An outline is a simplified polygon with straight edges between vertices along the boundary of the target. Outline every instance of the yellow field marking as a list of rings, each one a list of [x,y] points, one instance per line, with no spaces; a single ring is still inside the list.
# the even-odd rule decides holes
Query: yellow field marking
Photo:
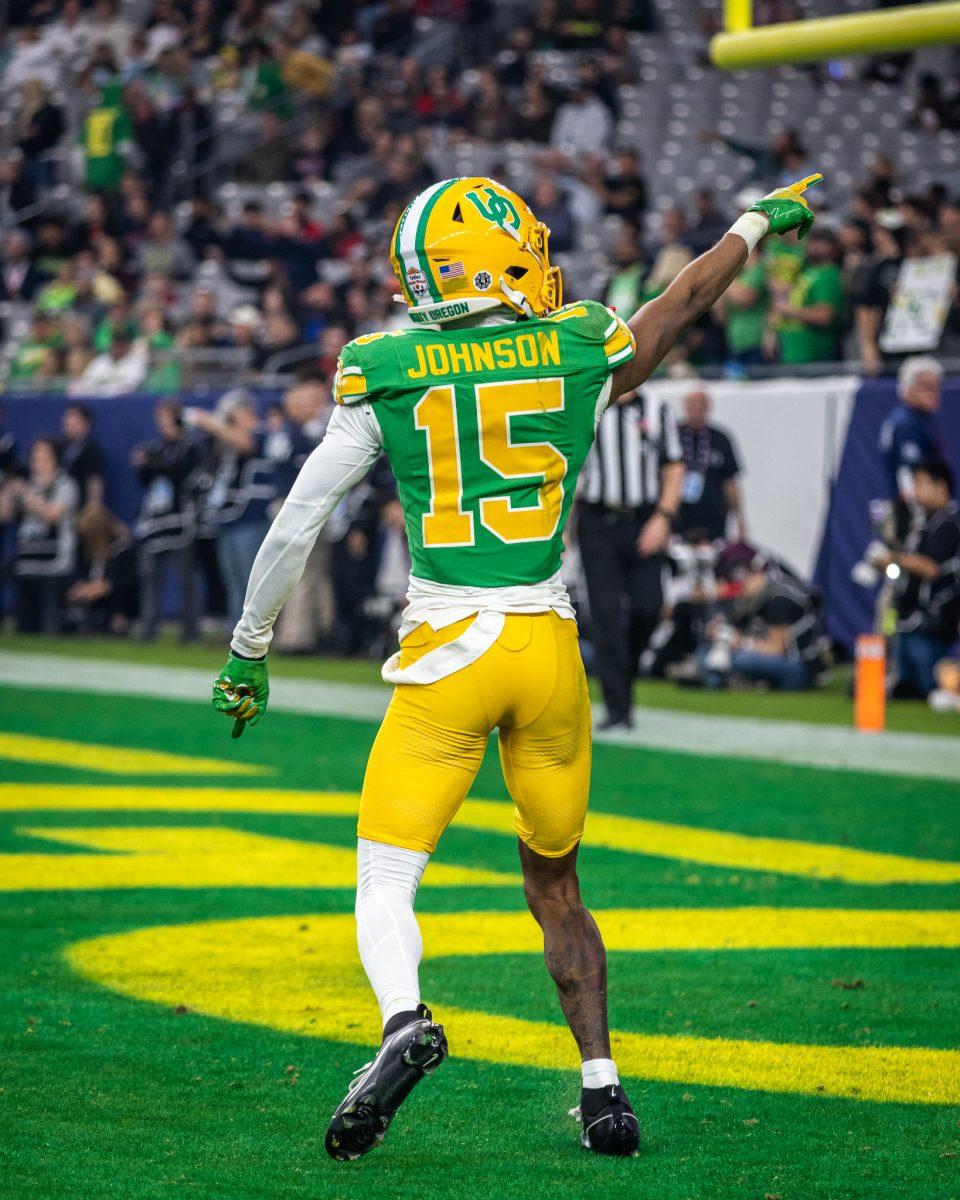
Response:
[[[726,868],[759,871],[869,885],[896,884],[948,884],[960,882],[960,862],[929,859],[788,839],[761,837],[592,811],[586,820],[585,845]],[[141,788],[36,784],[0,784],[0,811],[78,811],[251,812],[265,814],[304,814],[356,817],[359,796],[348,792],[311,792],[271,789]],[[467,800],[455,819],[455,825],[514,837],[512,805],[499,801]]]
[[[206,1015],[334,1041],[376,1045],[380,1024],[356,954],[354,921],[350,913],[208,922],[148,929],[77,943],[67,950],[67,959],[80,974],[121,994],[170,1006],[185,1004]],[[899,1046],[855,1047],[618,1032],[613,1037],[614,1054],[622,1074],[652,1080],[905,1103],[955,1104],[960,1102],[960,1051]],[[783,949],[805,947],[891,948],[960,945],[960,914],[953,912],[741,908],[737,909],[619,910],[595,913],[609,949],[623,951]],[[558,1024],[445,1007],[442,1014],[454,1054],[477,1060],[556,1069],[576,1066],[575,1046],[567,1030]],[[542,952],[541,932],[526,913],[422,914],[426,958]],[[554,1009],[546,979],[543,988],[544,1011]],[[349,1029],[342,1020],[345,1010],[355,1015]]]
[[[761,871],[871,885],[894,884],[944,884],[960,882],[960,862],[929,859],[791,839],[756,836],[594,812],[587,817],[586,840],[588,844],[730,868]]]
[[[223,828],[117,827],[18,829],[20,834],[100,851],[95,854],[0,854],[0,891],[32,891],[135,888],[354,888],[356,883],[356,850]],[[516,886],[520,877],[504,873],[433,863],[428,867],[423,883],[434,886]]]
[[[274,769],[228,760],[185,756],[157,751],[77,742],[22,734],[0,733],[0,759],[29,763],[90,770],[112,774],[187,775],[266,775],[275,773]]]
[[[588,812],[583,844],[616,850],[728,868],[761,871],[863,884],[920,883],[942,884],[960,882],[960,862],[938,861],[806,841],[755,836],[592,811]],[[505,832],[504,804],[490,801],[466,801],[456,820],[473,828]]]
[[[204,787],[133,786],[109,784],[80,785],[0,783],[0,811],[127,811],[248,813],[286,815],[323,815],[357,817],[359,793],[328,791],[314,792],[276,789]],[[511,811],[503,804],[504,813]]]

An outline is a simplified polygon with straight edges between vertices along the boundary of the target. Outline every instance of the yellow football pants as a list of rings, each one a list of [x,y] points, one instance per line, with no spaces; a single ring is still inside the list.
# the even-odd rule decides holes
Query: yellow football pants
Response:
[[[435,683],[398,685],[368,760],[360,806],[358,836],[418,851],[431,852],[467,794],[480,766],[490,732],[498,727],[500,756],[505,780],[515,806],[516,834],[536,853],[554,858],[568,853],[581,838],[588,799],[591,758],[591,721],[586,679],[579,651],[576,623],[551,613],[507,615],[501,637],[476,662]],[[407,667],[429,651],[461,634],[469,619],[436,633],[425,623],[406,638],[401,647],[401,667]]]

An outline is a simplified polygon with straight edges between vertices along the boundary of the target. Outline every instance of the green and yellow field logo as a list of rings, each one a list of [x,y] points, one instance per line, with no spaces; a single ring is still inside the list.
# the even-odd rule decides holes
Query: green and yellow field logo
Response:
[[[307,888],[352,890],[355,880],[354,848],[237,827],[245,814],[354,818],[359,797],[354,793],[223,786],[224,778],[270,769],[206,758],[10,733],[0,736],[0,759],[34,765],[67,765],[107,775],[170,775],[164,785],[100,783],[0,783],[0,812],[24,814],[13,833],[34,845],[0,853],[0,891],[26,893],[163,889]],[[260,916],[157,925],[74,941],[64,948],[66,960],[78,975],[121,995],[168,1007],[183,1004],[207,1016],[330,1041],[378,1043],[377,1013],[357,956],[352,912],[309,911],[285,916]],[[939,1046],[843,1045],[613,1029],[614,1051],[624,1073],[651,1080],[908,1104],[956,1104],[960,1099],[960,1050]],[[960,919],[953,909],[743,906],[599,909],[595,914],[609,950],[630,955],[861,949],[870,951],[933,948],[960,950]],[[707,865],[869,886],[894,883],[940,885],[960,882],[960,863],[692,826],[594,811],[585,841],[595,847]],[[468,1002],[443,1010],[457,1030],[463,1057],[529,1067],[576,1066],[570,1033],[556,1023],[487,1011]],[[426,960],[541,954],[543,938],[529,914],[510,910],[505,894],[474,910],[421,913]],[[516,892],[521,880],[512,872],[432,862],[424,887]],[[470,797],[457,815],[460,827],[513,840],[513,805]],[[216,776],[216,786],[170,786],[176,775]],[[220,815],[217,825],[191,823],[188,813]],[[124,822],[123,814],[152,814],[150,821]],[[343,1008],[357,1012],[357,1023],[344,1027]],[[47,812],[61,814],[55,825],[42,820]],[[117,813],[116,823],[101,823],[104,813]]]

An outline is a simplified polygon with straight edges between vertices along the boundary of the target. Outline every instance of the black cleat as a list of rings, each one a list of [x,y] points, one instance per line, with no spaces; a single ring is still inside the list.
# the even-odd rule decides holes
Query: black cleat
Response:
[[[343,1161],[356,1159],[377,1146],[383,1139],[395,1114],[412,1089],[424,1076],[433,1072],[447,1056],[448,1048],[442,1025],[432,1023],[431,1012],[423,1005],[419,1005],[417,1018],[408,1022],[386,1037],[373,1061],[361,1068],[329,1122],[324,1146],[332,1158]]]
[[[581,1142],[584,1147],[596,1152],[612,1156],[636,1156],[639,1150],[639,1122],[620,1084],[596,1088],[583,1088],[581,1094],[581,1105],[570,1112],[582,1125]]]
[[[633,722],[631,714],[628,713],[618,717],[608,715],[597,725],[597,732],[627,732],[633,730]]]

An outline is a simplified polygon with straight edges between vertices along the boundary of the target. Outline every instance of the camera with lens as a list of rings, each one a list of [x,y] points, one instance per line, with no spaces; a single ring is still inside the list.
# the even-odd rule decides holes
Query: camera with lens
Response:
[[[869,511],[870,524],[873,536],[862,557],[851,570],[851,579],[858,585],[871,590],[879,587],[884,575],[884,563],[890,552],[900,548],[896,525],[896,518],[893,501],[875,499],[870,502]]]
[[[728,674],[732,666],[732,652],[738,636],[735,627],[723,618],[717,620],[713,634],[712,643],[704,661],[704,667],[706,671]]]

